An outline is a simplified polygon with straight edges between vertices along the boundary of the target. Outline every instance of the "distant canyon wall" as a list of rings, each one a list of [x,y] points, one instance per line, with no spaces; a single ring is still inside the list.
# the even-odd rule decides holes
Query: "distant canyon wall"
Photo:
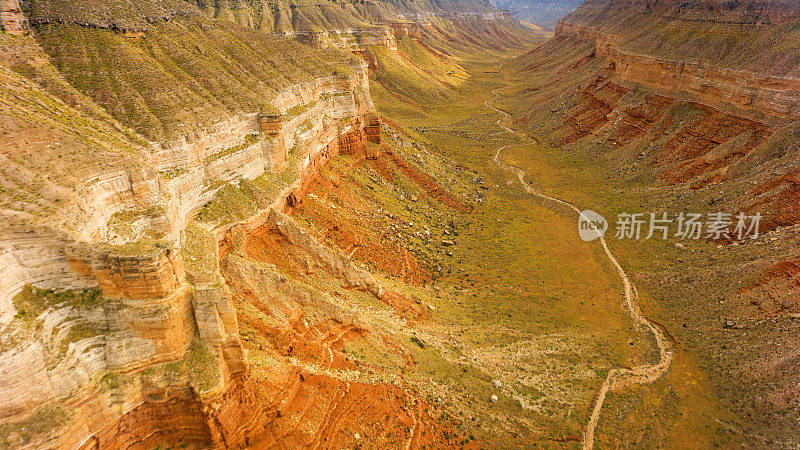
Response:
[[[617,79],[659,90],[681,95],[688,99],[711,106],[723,108],[728,111],[761,114],[769,118],[792,119],[800,117],[800,78],[772,76],[752,71],[720,68],[704,61],[690,60],[671,61],[642,54],[629,52],[603,37],[597,36],[597,55],[605,59],[605,66]]]
[[[651,15],[655,17],[665,17],[669,19],[694,22],[765,25],[775,25],[794,21],[800,17],[800,4],[790,0],[745,0],[732,2],[723,0],[693,0],[689,1],[673,0],[587,0],[567,19],[584,21],[601,20],[601,15],[616,10],[622,10],[632,13],[642,13]]]
[[[633,37],[622,29],[606,27],[601,19],[607,15],[616,16],[613,11],[624,10],[625,19],[634,23],[636,18],[653,14],[653,20],[671,19],[684,20],[695,24],[702,19],[717,26],[725,26],[730,23],[745,24],[756,28],[800,19],[800,7],[772,1],[751,1],[745,5],[708,1],[699,1],[689,4],[674,2],[655,2],[631,0],[615,0],[611,1],[589,0],[574,13],[560,21],[556,28],[556,36],[595,42],[597,56],[605,59],[605,67],[617,81],[631,85],[639,85],[676,98],[694,101],[735,114],[741,114],[768,122],[792,120],[800,117],[800,78],[795,76],[782,76],[762,71],[727,67],[711,59],[691,57],[685,59],[669,58],[631,49],[627,43]],[[634,11],[640,11],[641,15],[636,16]]]
[[[793,36],[799,22],[796,3],[755,0],[742,2],[695,1],[691,2],[608,1],[590,0],[560,22],[555,37],[537,56],[551,49],[578,47],[586,51],[580,60],[572,61],[571,68],[591,64],[591,69],[575,81],[576,90],[563,105],[567,105],[558,140],[560,144],[596,145],[607,141],[621,159],[627,172],[668,184],[681,184],[700,195],[710,196],[709,205],[731,211],[759,211],[763,213],[762,231],[798,223],[797,205],[795,135],[800,112],[800,45]],[[718,193],[728,189],[724,197]]]
[[[515,17],[546,29],[551,30],[555,28],[559,19],[576,9],[583,2],[580,0],[497,0],[495,3],[499,8],[507,10]]]

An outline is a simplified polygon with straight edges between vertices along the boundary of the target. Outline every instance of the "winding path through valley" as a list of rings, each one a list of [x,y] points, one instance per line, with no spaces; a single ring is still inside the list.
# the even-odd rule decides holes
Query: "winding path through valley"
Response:
[[[624,285],[626,309],[637,328],[645,328],[653,335],[659,350],[660,359],[658,363],[650,365],[646,364],[638,365],[631,368],[612,368],[605,379],[597,394],[594,406],[583,434],[583,448],[589,450],[593,448],[594,442],[594,435],[606,396],[609,391],[623,387],[630,384],[647,384],[656,380],[667,371],[672,361],[674,354],[670,347],[670,341],[661,329],[642,315],[638,302],[638,292],[626,273],[610,249],[604,236],[600,236],[599,241],[606,255],[617,271]],[[532,187],[524,180],[526,173],[520,168],[503,163],[500,158],[501,152],[510,146],[505,146],[498,149],[494,156],[494,163],[506,171],[515,173],[526,192],[542,199],[562,205],[575,212],[580,216],[583,212],[572,204],[563,200],[544,194]],[[530,138],[508,127],[506,121],[512,119],[510,114],[495,107],[490,104],[501,97],[496,88],[492,93],[494,97],[487,99],[483,105],[501,115],[496,124],[507,132],[515,135],[522,139],[538,143],[535,139]],[[499,61],[499,77],[501,77],[504,69]]]

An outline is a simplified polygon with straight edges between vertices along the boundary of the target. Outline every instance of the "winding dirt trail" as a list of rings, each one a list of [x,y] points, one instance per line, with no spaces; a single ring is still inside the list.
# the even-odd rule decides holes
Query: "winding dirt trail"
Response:
[[[624,285],[626,308],[637,329],[646,329],[652,334],[659,349],[659,362],[655,364],[643,364],[628,368],[612,368],[598,391],[593,409],[583,434],[583,449],[590,450],[594,447],[594,435],[606,396],[609,391],[622,388],[632,384],[646,384],[654,382],[668,370],[674,356],[669,339],[661,329],[642,315],[638,302],[638,292],[626,273],[610,249],[604,236],[600,236],[599,242],[609,260],[615,268]],[[545,200],[565,206],[580,216],[582,211],[569,202],[547,195],[530,186],[524,179],[526,173],[520,168],[502,163],[500,158],[501,152],[510,146],[505,146],[498,149],[494,156],[494,163],[508,172],[515,173],[526,192]],[[512,118],[510,114],[490,104],[501,97],[496,88],[492,93],[494,97],[487,99],[483,105],[501,115],[497,125],[507,132],[529,141],[539,144],[537,140],[526,136],[508,127],[505,122]],[[499,61],[499,77],[501,77],[504,69]]]

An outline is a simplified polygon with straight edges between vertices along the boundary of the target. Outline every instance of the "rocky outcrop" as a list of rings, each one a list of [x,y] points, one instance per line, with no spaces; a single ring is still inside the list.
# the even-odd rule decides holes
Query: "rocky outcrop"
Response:
[[[792,119],[800,117],[800,78],[774,76],[749,70],[735,70],[716,67],[711,62],[686,60],[673,61],[630,52],[619,46],[615,45],[605,37],[599,36],[597,40],[597,55],[605,59],[605,66],[616,78],[629,83],[642,85],[656,90],[717,107],[759,113],[778,119]]]
[[[714,55],[680,42],[669,42],[666,33],[663,37],[659,34],[675,25],[667,25],[670,20],[685,20],[688,24],[683,32],[689,35],[699,22],[706,22],[718,27],[735,27],[743,24],[756,27],[756,34],[769,33],[768,29],[779,24],[800,19],[800,9],[777,2],[761,0],[728,4],[701,0],[689,5],[676,2],[604,1],[588,1],[576,11],[560,21],[556,29],[556,36],[572,36],[582,40],[594,40],[596,45],[596,55],[605,59],[605,67],[619,81],[632,85],[642,85],[665,95],[702,103],[734,113],[740,113],[783,120],[800,117],[800,78],[790,75],[770,74],[770,65],[757,69],[727,62],[724,55]],[[620,27],[626,22],[642,29],[655,28],[662,42],[659,50],[643,42],[640,29]],[[686,56],[681,59],[673,57],[681,52]],[[717,34],[725,35],[721,29]]]
[[[285,32],[281,33],[283,36],[290,37],[307,44],[315,48],[328,49],[335,49],[347,51],[357,51],[365,48],[369,46],[378,45],[393,49],[397,46],[396,41],[396,37],[391,28],[382,26],[380,27],[372,27],[351,29],[333,30],[298,31]]]
[[[80,229],[55,231],[50,227],[31,228],[23,223],[5,226],[0,237],[1,258],[5,262],[0,283],[0,310],[3,328],[0,332],[0,352],[4,358],[0,372],[0,420],[5,425],[0,441],[21,448],[62,447],[100,448],[138,446],[167,442],[242,447],[275,416],[256,401],[255,387],[249,379],[248,359],[240,341],[236,309],[219,270],[212,268],[205,278],[188,280],[184,268],[185,227],[224,185],[284,172],[289,180],[277,192],[275,205],[284,205],[290,192],[297,197],[326,161],[339,152],[361,149],[368,140],[380,142],[380,125],[370,98],[364,63],[355,59],[349,74],[334,75],[292,85],[276,94],[271,102],[277,114],[254,113],[237,115],[178,140],[151,144],[140,164],[85,180]],[[378,294],[381,287],[344,257],[313,243],[296,227],[279,220],[274,225],[354,286]],[[58,417],[42,432],[34,435],[19,432],[37,411]],[[48,409],[53,405],[71,405],[71,413],[63,417]],[[221,235],[227,224],[219,223]],[[349,318],[341,311],[335,317]]]
[[[421,38],[422,33],[419,24],[415,22],[409,21],[393,21],[389,23],[389,26],[392,30],[396,38],[409,37],[417,39]]]
[[[16,34],[16,35],[24,33],[27,28],[27,21],[22,11],[18,0],[2,0],[0,3],[0,30],[10,34]]]
[[[372,275],[362,269],[356,268],[353,262],[345,256],[322,245],[298,226],[291,218],[276,211],[271,210],[267,220],[267,226],[278,233],[292,245],[309,254],[316,265],[323,267],[330,273],[338,278],[344,280],[346,287],[355,287],[363,289],[379,298],[383,296],[384,291]]]

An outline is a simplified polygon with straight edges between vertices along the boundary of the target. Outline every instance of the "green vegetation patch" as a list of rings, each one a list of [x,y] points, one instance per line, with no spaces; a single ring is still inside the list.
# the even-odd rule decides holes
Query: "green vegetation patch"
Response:
[[[160,176],[166,179],[172,179],[177,178],[189,172],[187,168],[181,167],[173,167],[171,168],[165,169],[158,172]]]
[[[63,305],[81,308],[89,308],[99,306],[103,301],[102,291],[98,290],[59,290],[41,289],[30,285],[26,285],[21,292],[14,297],[13,301],[17,314],[17,318],[25,318],[32,319],[37,317],[49,308]]]
[[[187,278],[191,283],[200,283],[213,282],[217,281],[218,274],[217,251],[217,245],[216,236],[211,232],[201,225],[195,222],[189,223],[184,231],[184,240],[182,251]]]
[[[259,135],[255,133],[246,135],[244,142],[232,147],[227,148],[208,156],[204,160],[205,164],[209,164],[226,156],[236,153],[249,147],[255,144],[259,141]]]
[[[60,341],[58,356],[57,360],[62,358],[66,355],[70,345],[78,342],[82,340],[102,335],[108,332],[108,330],[86,323],[81,323],[72,326],[67,334],[61,342]]]
[[[154,206],[146,209],[132,210],[127,210],[116,213],[111,217],[110,223],[113,224],[119,222],[129,222],[137,220],[141,218],[156,218],[165,214],[165,210],[163,206]]]
[[[354,57],[342,52],[311,49],[293,41],[220,21],[209,24],[196,17],[183,17],[149,24],[150,30],[138,39],[130,39],[110,31],[73,25],[52,24],[36,28],[36,38],[55,65],[73,86],[102,106],[116,119],[154,141],[171,141],[237,114],[275,110],[271,100],[278,91],[292,85],[339,73]]]
[[[196,388],[200,394],[208,392],[218,385],[221,379],[221,375],[218,356],[206,345],[197,343],[190,349],[186,359],[187,367],[190,376]]]
[[[0,423],[0,444],[5,448],[13,448],[32,443],[35,438],[42,436],[66,424],[70,418],[70,414],[64,409],[59,406],[44,405],[38,408],[28,417],[22,420],[14,422]]]
[[[169,245],[161,240],[157,237],[146,237],[134,242],[118,245],[108,246],[113,254],[121,256],[126,256],[149,255],[161,251]]]
[[[202,208],[196,219],[201,222],[215,222],[219,224],[230,223],[250,217],[260,210],[266,208],[273,203],[281,191],[292,185],[298,179],[299,173],[297,166],[297,152],[290,152],[286,169],[279,173],[266,173],[253,180],[242,180],[236,184],[227,184],[218,191],[213,199]]]

